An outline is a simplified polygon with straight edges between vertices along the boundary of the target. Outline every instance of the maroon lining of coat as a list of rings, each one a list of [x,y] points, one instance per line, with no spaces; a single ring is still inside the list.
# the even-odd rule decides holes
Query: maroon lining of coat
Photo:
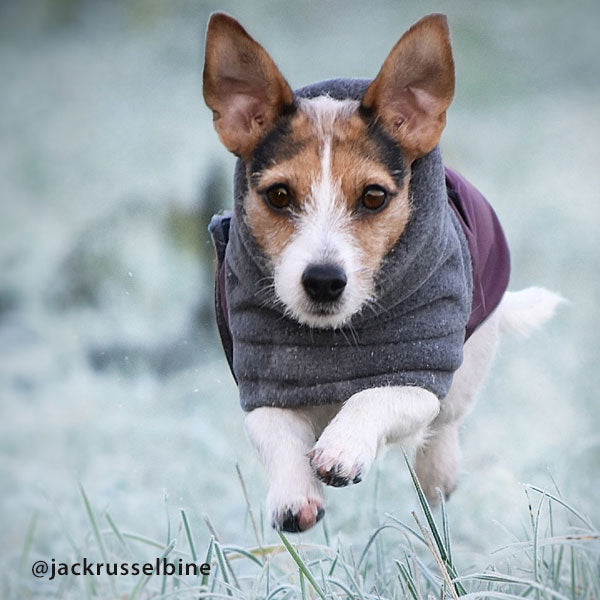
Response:
[[[507,288],[510,274],[510,257],[507,243],[498,219],[493,209],[481,193],[463,177],[453,170],[446,167],[446,180],[449,202],[460,222],[467,240],[471,256],[473,277],[473,294],[471,314],[466,329],[465,340],[469,338],[498,305]]]

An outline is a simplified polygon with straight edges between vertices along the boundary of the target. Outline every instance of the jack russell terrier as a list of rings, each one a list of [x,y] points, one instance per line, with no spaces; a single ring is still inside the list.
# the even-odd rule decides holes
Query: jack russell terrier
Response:
[[[207,29],[203,88],[220,140],[239,159],[235,171],[233,212],[215,216],[210,226],[218,258],[215,294],[218,327],[246,416],[246,431],[267,469],[270,489],[267,500],[273,526],[293,533],[313,527],[324,514],[323,483],[342,487],[364,479],[378,453],[389,443],[411,444],[415,449],[415,468],[430,503],[438,502],[437,487],[447,496],[455,489],[459,472],[459,428],[488,372],[502,327],[527,331],[551,317],[561,297],[538,287],[515,293],[506,292],[510,270],[507,244],[496,215],[483,196],[460,175],[444,166],[438,144],[454,92],[454,66],[446,17],[436,14],[427,16],[410,28],[393,48],[375,79],[331,79],[293,91],[268,54],[232,16],[212,14]]]

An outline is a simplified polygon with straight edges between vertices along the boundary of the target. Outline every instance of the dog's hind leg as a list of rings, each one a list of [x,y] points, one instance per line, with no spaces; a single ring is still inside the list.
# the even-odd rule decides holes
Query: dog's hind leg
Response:
[[[426,443],[418,449],[415,456],[414,467],[428,502],[432,505],[436,505],[441,501],[437,491],[438,487],[447,500],[457,485],[460,469],[459,423],[455,422],[431,427]]]
[[[449,394],[442,400],[440,413],[432,424],[424,445],[418,449],[415,458],[415,470],[429,502],[436,505],[440,500],[436,490],[438,486],[446,497],[456,488],[460,467],[459,430],[460,425],[472,407],[489,371],[495,355],[501,332],[514,331],[526,335],[552,317],[558,305],[565,301],[558,295],[545,289],[533,287],[517,292],[506,292],[499,306],[474,333],[465,344],[463,363],[455,374]]]
[[[447,499],[457,485],[460,469],[459,427],[474,404],[478,393],[486,378],[494,358],[499,340],[500,311],[496,310],[469,339],[465,344],[463,363],[456,372],[448,395],[442,400],[440,413],[431,425],[424,444],[418,448],[415,457],[415,470],[428,500],[434,506],[441,501],[436,489],[439,488]]]
[[[315,433],[311,419],[304,411],[271,407],[261,407],[250,412],[246,417],[245,426],[249,439],[257,450],[267,471],[269,483],[269,490],[267,498],[267,509],[271,517],[273,527],[291,532],[304,531],[315,525],[324,514],[324,502],[322,484],[314,477],[307,454],[315,442]]]

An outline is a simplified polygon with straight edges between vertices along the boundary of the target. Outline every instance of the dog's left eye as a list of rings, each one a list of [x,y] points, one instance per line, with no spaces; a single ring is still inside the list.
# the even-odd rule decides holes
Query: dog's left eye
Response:
[[[286,208],[290,205],[291,199],[290,194],[286,186],[282,185],[275,185],[268,189],[266,193],[266,197],[268,204],[272,207],[277,210],[281,210]]]
[[[376,185],[367,186],[364,191],[360,201],[360,206],[370,211],[378,211],[386,205],[388,198],[388,192],[383,188]]]

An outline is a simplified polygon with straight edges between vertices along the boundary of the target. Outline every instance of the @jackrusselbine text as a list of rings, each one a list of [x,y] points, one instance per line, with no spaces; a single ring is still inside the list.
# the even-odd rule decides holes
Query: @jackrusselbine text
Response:
[[[58,561],[53,557],[50,561],[38,560],[32,566],[32,574],[38,578],[46,578],[51,581],[57,577],[72,575],[77,576],[87,575],[94,576],[107,575],[111,576],[162,575],[170,576],[199,575],[209,575],[211,566],[207,563],[201,563],[185,562],[181,559],[173,561],[162,558],[157,558],[153,561],[145,562],[94,562],[84,557],[79,561],[70,563]]]

